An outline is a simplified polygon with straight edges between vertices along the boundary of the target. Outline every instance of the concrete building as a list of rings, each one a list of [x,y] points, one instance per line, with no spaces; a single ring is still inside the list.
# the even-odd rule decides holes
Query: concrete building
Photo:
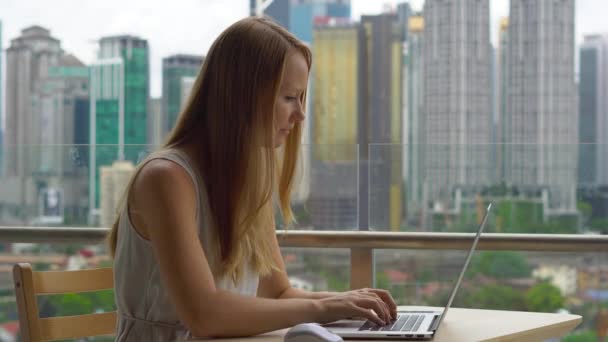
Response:
[[[125,190],[135,170],[135,167],[133,163],[129,161],[116,161],[110,166],[102,166],[100,169],[100,181],[101,185],[100,190],[100,223],[101,227],[111,227],[116,218],[118,206],[120,205]]]
[[[51,36],[49,31],[38,26],[23,29],[20,36],[12,40],[11,45],[7,51],[7,86],[6,144],[11,147],[6,148],[5,176],[2,180],[0,195],[3,210],[0,216],[3,222],[36,225],[45,214],[45,202],[40,200],[48,194],[58,194],[61,208],[61,215],[54,215],[54,223],[58,218],[64,224],[83,223],[81,219],[86,209],[86,173],[84,169],[88,152],[86,147],[72,145],[86,143],[88,115],[88,69],[75,57],[64,52],[59,41]]]
[[[163,125],[165,116],[163,115],[162,108],[162,98],[150,98],[148,102],[148,140],[147,144],[153,149],[157,147],[162,145],[165,140],[167,136],[166,132]]]
[[[317,26],[314,32],[313,47],[316,62],[313,83],[312,130],[313,155],[312,160],[310,209],[315,229],[358,229],[399,230],[401,221],[401,200],[402,166],[401,156],[402,122],[401,84],[402,42],[396,15],[383,14],[376,16],[363,16],[361,24],[342,24]]]
[[[403,151],[406,210],[405,216],[409,225],[418,226],[424,226],[422,221],[426,215],[426,208],[423,197],[424,165],[425,119],[423,109],[424,89],[423,66],[424,60],[422,52],[422,39],[424,28],[424,20],[422,16],[411,16],[409,19],[407,40],[404,44],[404,57],[403,78],[404,82],[403,93],[404,114],[403,127]]]
[[[491,98],[491,63],[489,23],[490,19],[489,0],[457,0],[453,1],[427,0],[424,5],[424,24],[423,45],[424,67],[424,97],[423,104],[425,120],[425,178],[423,182],[425,201],[424,205],[431,206],[434,212],[445,214],[461,212],[459,198],[471,198],[482,189],[491,184],[491,173],[494,166],[490,164],[490,138],[492,117]]]
[[[165,122],[163,122],[164,130],[165,135],[172,130],[183,107],[184,98],[189,96],[193,81],[192,81],[198,74],[204,60],[203,56],[180,54],[163,58],[162,64],[163,79],[162,110]],[[184,88],[184,80],[186,80],[186,88]]]
[[[587,35],[580,49],[579,100],[579,143],[578,180],[579,186],[585,188],[593,188],[603,185],[608,185],[608,35]]]
[[[63,52],[60,41],[50,35],[50,31],[37,25],[22,30],[20,36],[12,40],[7,52],[7,78],[6,111],[5,142],[12,147],[7,149],[5,157],[6,176],[28,176],[35,171],[38,158],[29,146],[37,145],[41,136],[40,127],[40,119],[32,104],[32,99],[36,90],[49,76],[49,67],[58,66]]]
[[[506,152],[505,136],[508,131],[507,122],[505,122],[507,97],[508,64],[508,33],[509,19],[506,17],[500,20],[497,54],[497,75],[496,79],[497,95],[497,136],[497,141],[499,145],[497,152],[497,159],[498,177],[499,183],[504,181],[506,173],[504,156]]]
[[[576,204],[578,123],[576,90],[574,68],[574,54],[575,0],[548,0],[540,1],[512,0],[510,4],[510,16],[508,28],[508,66],[506,104],[504,120],[505,133],[504,142],[508,145],[504,156],[507,185],[517,188],[519,193],[526,196],[542,198],[544,205],[544,215],[576,214]]]

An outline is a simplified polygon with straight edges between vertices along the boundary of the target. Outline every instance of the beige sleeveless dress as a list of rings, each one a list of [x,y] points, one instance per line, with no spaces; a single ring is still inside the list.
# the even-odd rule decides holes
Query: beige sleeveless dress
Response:
[[[185,326],[181,323],[164,285],[161,280],[158,265],[150,243],[136,232],[127,215],[127,207],[126,202],[121,211],[118,229],[118,238],[114,260],[115,286],[115,300],[118,311],[118,319],[116,341],[170,341],[178,339],[187,339],[193,337]],[[159,158],[169,160],[179,165],[187,171],[196,187],[197,199],[197,221],[200,240],[209,263],[215,263],[218,259],[210,245],[209,210],[204,183],[186,154],[178,149],[165,149],[151,154],[144,162]],[[259,278],[249,267],[245,267],[243,280],[236,286],[227,278],[214,280],[217,287],[245,295],[256,296]],[[204,301],[204,297],[191,299]]]

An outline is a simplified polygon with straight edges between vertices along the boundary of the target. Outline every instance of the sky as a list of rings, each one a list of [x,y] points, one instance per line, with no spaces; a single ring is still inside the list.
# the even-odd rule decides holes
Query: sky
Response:
[[[230,24],[248,15],[249,0],[98,0],[0,0],[0,19],[3,24],[2,41],[4,50],[10,45],[10,39],[17,37],[22,29],[32,25],[40,25],[50,30],[52,36],[60,40],[63,48],[67,52],[73,54],[86,64],[91,63],[95,58],[97,46],[96,40],[106,35],[130,34],[139,36],[148,40],[151,52],[151,97],[161,96],[161,61],[163,57],[177,53],[205,55],[213,40]],[[608,32],[608,20],[604,19],[608,11],[608,0],[577,0],[577,42],[580,43],[584,34],[604,32]],[[353,19],[357,20],[363,14],[380,14],[386,6],[393,7],[404,0],[351,0]],[[509,0],[490,0],[492,23],[492,41],[496,42],[498,23],[500,18],[508,15]],[[410,0],[413,10],[421,10],[424,0]]]

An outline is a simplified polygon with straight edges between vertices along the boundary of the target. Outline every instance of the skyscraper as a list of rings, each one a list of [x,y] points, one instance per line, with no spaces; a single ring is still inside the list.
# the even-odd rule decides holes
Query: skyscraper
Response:
[[[505,136],[508,129],[505,120],[506,114],[507,92],[508,68],[508,31],[509,21],[508,16],[500,20],[497,57],[497,75],[496,79],[497,85],[497,133],[497,141],[499,144],[497,151],[497,160],[498,176],[499,182],[503,182],[506,174],[504,157],[506,152]]]
[[[38,173],[50,175],[67,175],[73,177],[78,168],[83,166],[73,162],[74,153],[69,152],[67,146],[79,143],[86,145],[89,131],[89,127],[85,125],[88,121],[89,75],[89,69],[78,58],[69,54],[64,54],[59,58],[57,66],[49,67],[47,78],[41,82],[32,96],[33,111],[39,118],[40,123],[38,128],[40,132],[39,144],[46,149],[36,158],[36,169]],[[77,153],[86,153],[85,149],[79,149]],[[50,147],[61,145],[61,147]]]
[[[33,26],[22,30],[21,36],[12,40],[11,45],[7,51],[7,92],[6,101],[7,109],[5,133],[7,145],[13,146],[7,152],[5,158],[6,176],[28,177],[35,170],[39,156],[33,155],[31,146],[40,145],[40,138],[43,134],[40,130],[40,118],[34,109],[35,105],[32,100],[35,91],[48,76],[50,66],[58,66],[62,52],[60,41],[52,37],[47,29],[37,26]]]
[[[147,120],[149,92],[149,49],[147,40],[137,37],[125,35],[121,36],[103,37],[100,42],[97,60],[91,68],[91,96],[90,100],[91,114],[90,123],[91,127],[90,186],[90,209],[98,208],[99,194],[99,167],[112,164],[116,160],[129,160],[135,163],[145,154],[148,128]]]
[[[360,191],[359,205],[361,227],[379,230],[397,230],[401,229],[402,195],[402,125],[402,45],[403,33],[397,15],[391,14],[362,16],[361,23],[364,29],[364,44],[367,55],[366,76],[362,95],[367,98],[366,107],[364,111],[359,132],[360,156],[360,185],[366,187]],[[365,219],[367,212],[370,216]],[[369,180],[369,184],[364,184]]]
[[[111,164],[113,165],[102,166],[100,169],[100,181],[101,185],[100,190],[100,225],[103,227],[111,227],[111,226],[116,218],[116,210],[122,197],[125,188],[128,184],[131,177],[136,168],[133,163],[129,161],[116,161]]]
[[[404,66],[403,71],[405,83],[404,88],[404,97],[405,113],[403,123],[404,172],[406,184],[406,219],[416,226],[416,221],[424,218],[424,211],[422,186],[424,177],[424,148],[425,118],[423,114],[423,71],[422,38],[424,27],[424,20],[422,16],[410,16],[408,22],[408,38],[405,42],[404,53]],[[422,226],[421,222],[417,222]]]
[[[425,134],[425,166],[423,190],[428,201],[425,205],[432,204],[436,211],[446,213],[450,211],[459,213],[459,197],[476,194],[485,186],[490,185],[490,151],[487,145],[490,141],[491,109],[490,45],[489,26],[489,0],[456,0],[447,2],[439,0],[427,0],[424,5],[424,31],[423,44],[424,66],[424,96]]]
[[[147,144],[154,148],[161,145],[164,141],[166,137],[166,130],[163,125],[165,116],[162,112],[162,100],[159,98],[150,98],[148,102],[148,129],[147,136],[148,140]]]
[[[505,142],[508,148],[504,157],[507,183],[518,188],[520,193],[542,198],[545,206],[544,215],[564,213],[574,213],[576,209],[577,153],[578,129],[574,67],[574,34],[575,0],[545,0],[541,1],[511,0],[508,33],[508,62],[506,114],[503,121],[506,128]]]
[[[5,149],[4,162],[6,182],[2,188],[13,190],[6,206],[14,206],[15,218],[16,222],[27,223],[27,219],[34,216],[36,212],[37,197],[36,182],[33,175],[38,174],[40,163],[40,150],[35,146],[40,146],[42,133],[40,111],[35,110],[37,103],[33,103],[35,92],[48,77],[49,67],[58,66],[62,52],[60,41],[52,37],[47,29],[37,26],[33,26],[22,30],[21,35],[12,40],[7,52],[6,98],[5,139]]]
[[[308,124],[312,125],[311,132],[312,153],[311,160],[311,189],[309,203],[313,226],[317,229],[356,229],[358,222],[358,201],[357,168],[359,133],[362,116],[365,110],[363,91],[364,79],[366,75],[366,61],[364,51],[364,33],[362,27],[356,24],[334,26],[319,26],[315,28],[312,48],[315,58],[315,71],[311,76],[315,85],[312,89],[312,110],[316,115],[309,118]]]
[[[350,0],[274,0],[266,9],[263,13],[275,19],[280,24],[298,37],[302,41],[310,43],[313,37],[313,28],[315,21],[319,19],[322,21],[326,18],[340,18],[349,19],[351,15],[351,9]]]
[[[0,19],[0,176],[2,176],[3,170],[3,159],[4,145],[3,138],[4,140],[3,133],[4,104],[3,100],[4,98],[3,85],[4,85],[3,78],[3,59],[4,51],[2,37],[2,22]]]
[[[188,78],[195,77],[198,73],[205,57],[192,55],[179,54],[163,58],[162,66],[163,70],[163,83],[162,106],[162,112],[166,121],[163,126],[165,134],[173,128],[182,109],[182,97],[189,95],[189,89],[183,89],[183,78]]]
[[[601,185],[608,185],[608,35],[588,35],[585,39],[580,49],[579,111],[579,150],[578,181],[580,186],[592,188]]]
[[[396,15],[379,15],[375,16],[363,16],[361,24],[320,25],[315,28],[313,42],[313,52],[315,56],[315,71],[313,76],[312,135],[313,147],[310,204],[314,227],[324,229],[340,229],[357,227],[364,230],[371,228],[382,230],[399,229],[401,216],[401,157],[393,158],[392,149],[382,146],[374,149],[371,144],[401,144],[401,62],[402,42]]]

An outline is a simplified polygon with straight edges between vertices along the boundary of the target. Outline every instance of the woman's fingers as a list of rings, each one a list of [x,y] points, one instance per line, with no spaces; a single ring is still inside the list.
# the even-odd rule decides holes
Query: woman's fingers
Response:
[[[396,303],[391,295],[388,291],[380,289],[370,289],[370,291],[377,294],[387,305],[391,314],[391,318],[395,319],[397,314],[397,307]]]
[[[357,304],[359,306],[361,306],[367,309],[372,309],[376,314],[382,321],[382,326],[390,321],[390,316],[385,305],[379,297],[370,296],[368,295],[363,295],[359,300]]]
[[[357,306],[356,307],[357,315],[362,317],[368,320],[373,322],[377,325],[378,325],[382,326],[386,324],[380,317],[375,314],[369,309],[363,307]]]
[[[363,293],[364,295],[371,296],[375,300],[379,302],[382,308],[382,312],[377,312],[377,314],[383,318],[387,322],[394,318],[394,317],[390,308],[388,305],[379,294],[373,291],[367,291]]]

